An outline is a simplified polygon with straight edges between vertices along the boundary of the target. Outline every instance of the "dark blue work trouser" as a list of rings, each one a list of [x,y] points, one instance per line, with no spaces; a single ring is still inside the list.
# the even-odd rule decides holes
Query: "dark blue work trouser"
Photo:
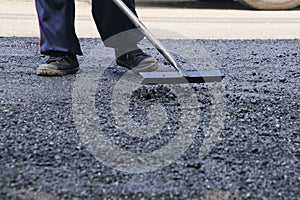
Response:
[[[74,0],[36,0],[36,6],[40,27],[40,50],[42,54],[51,54],[51,52],[62,52],[82,55],[82,53],[78,39],[74,29],[75,11],[75,5]],[[138,33],[135,31],[129,31],[129,32],[124,39],[124,34],[122,38],[125,41],[111,40],[109,39],[119,33],[123,33],[125,31],[134,29],[135,27],[115,4],[112,0],[92,0],[92,14],[98,30],[105,45],[109,47],[118,48],[120,44],[125,45],[135,44],[143,38],[142,34]],[[134,0],[123,0],[130,9],[136,14],[135,9],[135,4]]]

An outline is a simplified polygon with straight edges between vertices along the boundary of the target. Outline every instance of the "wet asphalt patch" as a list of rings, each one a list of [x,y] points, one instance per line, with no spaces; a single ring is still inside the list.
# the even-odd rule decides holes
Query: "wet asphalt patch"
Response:
[[[299,117],[300,103],[299,99],[300,91],[300,40],[165,40],[166,44],[183,46],[187,49],[194,44],[199,44],[211,58],[217,68],[225,74],[224,84],[226,101],[226,113],[223,129],[219,139],[205,156],[199,158],[199,152],[204,145],[205,133],[213,116],[209,113],[213,107],[209,92],[209,87],[205,84],[191,85],[199,101],[200,114],[199,127],[188,149],[170,165],[152,172],[131,174],[108,167],[94,157],[82,141],[75,124],[72,107],[72,92],[76,76],[52,77],[39,77],[35,75],[36,66],[47,59],[39,55],[38,38],[24,38],[2,37],[0,41],[0,156],[0,199],[171,199],[297,199],[300,195],[300,130]],[[118,147],[134,153],[138,152],[147,153],[158,149],[172,140],[180,126],[180,114],[183,110],[178,103],[178,98],[163,86],[143,86],[131,94],[130,109],[132,119],[140,125],[148,125],[147,113],[154,102],[160,102],[166,108],[168,115],[166,123],[159,134],[145,138],[131,137],[117,129],[109,105],[112,89],[120,77],[127,71],[111,62],[106,72],[99,80],[95,96],[95,109],[100,121],[98,125]],[[101,42],[95,39],[81,39],[82,48],[86,56]],[[200,58],[201,54],[193,52],[191,58]],[[79,62],[84,63],[87,57],[81,56]],[[154,51],[148,49],[151,54],[156,55]]]

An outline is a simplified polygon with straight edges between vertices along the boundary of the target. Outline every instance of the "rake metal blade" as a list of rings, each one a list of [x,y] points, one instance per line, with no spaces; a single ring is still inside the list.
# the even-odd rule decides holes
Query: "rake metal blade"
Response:
[[[195,83],[202,83],[217,82],[221,82],[224,77],[224,76],[221,72],[217,71],[186,71],[187,76],[184,76],[184,77],[177,72],[142,72],[139,74],[143,77],[142,82],[142,84],[174,84]]]

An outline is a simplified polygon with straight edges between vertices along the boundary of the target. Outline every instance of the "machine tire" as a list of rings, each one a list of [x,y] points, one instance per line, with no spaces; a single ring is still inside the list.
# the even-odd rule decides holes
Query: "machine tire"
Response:
[[[244,4],[252,8],[264,10],[276,10],[291,9],[296,7],[300,5],[300,0],[237,0]]]

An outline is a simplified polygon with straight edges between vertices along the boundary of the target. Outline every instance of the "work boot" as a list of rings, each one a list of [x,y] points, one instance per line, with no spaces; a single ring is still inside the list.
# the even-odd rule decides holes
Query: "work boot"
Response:
[[[157,60],[149,55],[145,53],[140,49],[139,48],[135,48],[135,49],[130,51],[123,54],[122,53],[120,50],[116,49],[115,48],[115,53],[117,58],[116,61],[118,65],[125,67],[132,70],[132,71],[136,73],[141,72],[148,72],[155,71],[158,67]]]
[[[79,69],[79,64],[76,55],[72,54],[68,54],[66,55],[51,55],[47,61],[46,60],[46,64],[41,64],[37,69],[36,73],[40,76],[61,76],[69,74],[73,74],[76,73]]]

